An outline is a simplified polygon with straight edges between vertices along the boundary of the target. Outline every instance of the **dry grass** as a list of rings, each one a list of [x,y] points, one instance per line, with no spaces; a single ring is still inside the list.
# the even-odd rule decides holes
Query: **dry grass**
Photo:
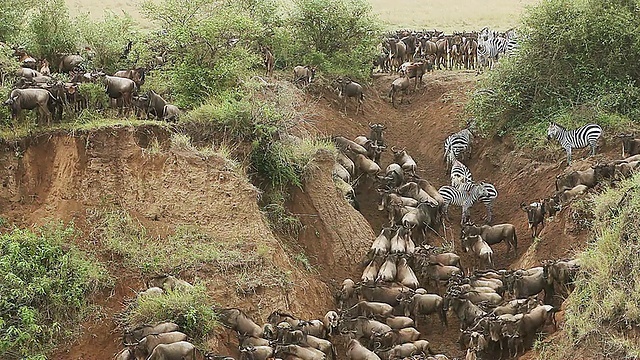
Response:
[[[431,29],[436,28],[446,31],[479,29],[485,26],[498,29],[507,29],[517,25],[520,15],[528,5],[536,4],[540,0],[486,0],[458,1],[436,0],[428,1],[406,0],[369,0],[374,10],[389,29],[402,28]],[[143,28],[149,28],[153,25],[141,16],[138,6],[139,2],[130,0],[66,0],[72,15],[77,15],[83,13],[89,13],[92,18],[100,18],[105,10],[110,10],[118,14],[125,12],[131,15]]]

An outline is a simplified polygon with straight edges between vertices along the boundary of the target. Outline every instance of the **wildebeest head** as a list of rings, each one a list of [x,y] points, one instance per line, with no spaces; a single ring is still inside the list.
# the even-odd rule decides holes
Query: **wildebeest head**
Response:
[[[18,97],[16,96],[12,97],[10,97],[4,102],[3,103],[4,106],[10,106],[14,104],[17,101]]]
[[[542,222],[544,215],[546,211],[544,201],[536,202],[531,204],[527,205],[523,202],[521,205],[521,209],[527,213],[528,218],[529,228],[538,223]]]

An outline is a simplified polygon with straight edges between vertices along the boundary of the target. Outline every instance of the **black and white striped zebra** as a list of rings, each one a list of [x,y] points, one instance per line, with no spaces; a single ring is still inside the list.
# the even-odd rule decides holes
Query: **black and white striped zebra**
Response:
[[[571,150],[574,148],[583,148],[590,145],[591,151],[590,156],[595,155],[597,141],[600,137],[602,133],[602,128],[596,124],[588,124],[574,130],[568,130],[562,126],[554,122],[551,122],[548,128],[547,137],[548,141],[552,138],[556,139],[566,151],[568,166],[571,162]]]
[[[456,159],[453,159],[453,163],[451,169],[450,175],[451,181],[451,186],[455,187],[460,189],[463,184],[468,183],[473,181],[472,175],[470,170],[461,162]]]
[[[468,128],[467,128],[451,135],[445,139],[444,146],[444,160],[450,168],[453,164],[453,160],[457,159],[460,160],[470,157],[471,148],[471,144],[473,135]]]
[[[494,62],[497,62],[500,54],[505,54],[508,42],[506,38],[502,37],[492,37],[484,41],[480,41],[478,44],[478,57],[480,64],[484,67],[489,67],[489,70],[493,69],[494,65]]]
[[[470,215],[470,208],[483,197],[488,197],[489,194],[483,185],[476,183],[466,183],[461,186],[460,189],[446,185],[441,187],[438,191],[444,200],[442,211],[446,218],[449,219],[448,214],[448,207],[451,205],[460,206],[462,210],[461,224],[465,224],[468,220]]]
[[[491,224],[493,216],[492,210],[493,208],[494,202],[498,195],[498,191],[493,184],[485,182],[478,183],[483,187],[486,192],[486,195],[481,196],[479,200],[484,204],[487,212],[486,221],[489,224]]]

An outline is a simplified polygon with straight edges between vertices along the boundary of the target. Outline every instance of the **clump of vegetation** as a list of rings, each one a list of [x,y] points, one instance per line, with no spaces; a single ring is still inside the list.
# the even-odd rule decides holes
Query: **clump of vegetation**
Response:
[[[575,347],[584,346],[600,349],[607,349],[607,353],[622,358],[636,358],[640,352],[640,343],[632,337],[627,336],[626,332],[640,325],[640,284],[637,280],[640,276],[640,225],[638,214],[640,214],[640,174],[621,182],[617,188],[608,190],[595,197],[593,211],[595,219],[593,223],[594,239],[579,257],[581,268],[574,290],[569,297],[565,316],[566,322],[564,327],[566,335],[561,342],[545,346],[540,358],[549,359],[564,359]]]
[[[122,316],[122,321],[132,328],[144,324],[154,324],[170,320],[180,326],[180,331],[185,333],[194,341],[197,346],[206,348],[206,340],[212,336],[219,325],[211,296],[207,294],[205,285],[196,284],[192,289],[168,291],[161,295],[155,296],[138,296]]]
[[[603,2],[595,0],[576,1],[566,0],[545,0],[539,5],[530,9],[523,19],[523,27],[519,30],[521,46],[518,56],[502,59],[498,68],[488,74],[480,86],[494,90],[473,97],[470,106],[471,112],[492,131],[500,135],[510,132],[516,132],[519,143],[529,144],[531,139],[542,139],[550,119],[572,127],[589,122],[597,122],[605,128],[614,128],[622,122],[626,124],[640,116],[640,85],[638,81],[640,71],[636,65],[640,59],[640,48],[633,44],[640,44],[640,35],[636,30],[640,17],[636,2],[620,0]]]
[[[97,290],[110,285],[110,279],[106,270],[95,258],[81,252],[71,245],[77,235],[73,227],[51,226],[31,230],[15,229],[0,236],[0,293],[2,297],[0,304],[0,353],[11,358],[41,358],[54,347],[57,342],[73,334],[79,321],[86,315],[85,311],[89,305],[88,296]]]
[[[163,237],[150,235],[145,227],[124,210],[115,208],[113,209],[95,210],[90,213],[88,219],[90,226],[95,229],[92,240],[98,242],[112,254],[117,256],[127,268],[136,268],[149,275],[159,273],[178,273],[182,271],[201,267],[203,263],[208,264],[220,272],[225,273],[236,283],[239,292],[245,292],[244,288],[273,287],[286,287],[290,285],[285,276],[270,260],[269,253],[259,249],[253,241],[244,236],[217,238],[197,227],[184,225],[176,228],[173,234]]]

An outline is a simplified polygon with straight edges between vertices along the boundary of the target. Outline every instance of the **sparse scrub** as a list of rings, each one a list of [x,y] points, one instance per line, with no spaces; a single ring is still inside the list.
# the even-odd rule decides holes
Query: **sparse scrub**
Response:
[[[78,321],[82,319],[89,304],[87,297],[97,290],[109,285],[110,280],[106,270],[96,259],[81,252],[71,245],[77,234],[74,228],[58,225],[29,230],[15,229],[0,236],[0,285],[0,292],[2,296],[0,303],[0,353],[16,358],[41,358],[59,342],[75,332]]]
[[[586,346],[604,349],[621,357],[632,358],[640,352],[640,344],[624,333],[640,324],[640,284],[636,281],[640,275],[640,224],[637,219],[640,212],[640,174],[632,178],[625,180],[615,189],[609,189],[594,198],[593,213],[594,217],[593,230],[595,239],[579,257],[582,266],[576,281],[576,288],[569,297],[565,318],[566,340],[544,346],[541,358],[548,359],[561,359],[576,346]]]
[[[481,87],[495,89],[495,94],[473,96],[470,106],[471,112],[488,125],[489,130],[499,135],[514,132],[519,145],[539,145],[539,140],[544,139],[546,126],[551,119],[572,127],[594,121],[613,133],[639,116],[640,90],[636,80],[640,74],[636,65],[640,58],[640,48],[628,45],[640,43],[640,37],[635,29],[640,19],[636,3],[622,0],[605,2],[594,0],[579,1],[561,0],[546,0],[531,9],[524,16],[519,55],[502,59],[498,68],[490,72],[482,82]]]
[[[79,35],[72,23],[69,15],[67,6],[63,0],[44,0],[37,5],[34,12],[27,17],[28,24],[25,30],[20,35],[25,43],[28,51],[39,58],[57,59],[59,53],[73,53],[78,43]]]
[[[163,237],[150,235],[144,226],[123,209],[107,209],[105,210],[94,210],[89,213],[88,220],[90,226],[94,229],[92,241],[98,242],[128,268],[136,268],[147,274],[164,273],[178,273],[184,270],[199,268],[204,264],[208,264],[234,281],[238,284],[238,291],[245,287],[244,279],[251,279],[252,287],[286,286],[286,282],[272,280],[276,278],[283,278],[283,273],[270,260],[269,254],[257,248],[253,241],[246,241],[239,238],[217,238],[197,227],[184,225],[176,228],[173,234]]]
[[[174,322],[180,326],[180,330],[195,340],[195,344],[201,347],[206,347],[206,340],[212,336],[219,325],[212,298],[206,293],[206,287],[202,284],[196,284],[193,288],[187,291],[169,291],[159,296],[145,296],[136,298],[123,315],[121,321],[132,327],[144,324],[153,324],[166,321]]]

